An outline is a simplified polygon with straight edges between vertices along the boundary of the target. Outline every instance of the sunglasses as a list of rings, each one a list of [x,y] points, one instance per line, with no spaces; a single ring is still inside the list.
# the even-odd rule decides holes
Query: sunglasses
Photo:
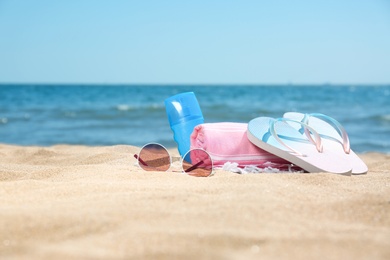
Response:
[[[139,154],[134,154],[134,156],[137,160],[138,164],[143,170],[148,171],[159,171],[166,172],[171,166],[173,161],[168,151],[165,147],[160,144],[156,143],[148,143],[141,148]],[[205,150],[201,149],[191,149],[181,158],[181,162],[182,172],[183,172],[191,176],[202,177],[207,177],[213,174],[213,163],[211,157]]]

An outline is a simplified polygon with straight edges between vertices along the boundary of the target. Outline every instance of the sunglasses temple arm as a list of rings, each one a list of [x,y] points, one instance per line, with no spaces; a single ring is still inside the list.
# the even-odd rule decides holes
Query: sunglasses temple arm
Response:
[[[134,154],[134,157],[145,166],[149,166],[140,158],[139,157],[137,154]]]
[[[186,172],[190,172],[196,169],[196,167],[197,169],[199,165],[203,164],[204,161],[201,161],[199,162],[186,170],[184,171]]]

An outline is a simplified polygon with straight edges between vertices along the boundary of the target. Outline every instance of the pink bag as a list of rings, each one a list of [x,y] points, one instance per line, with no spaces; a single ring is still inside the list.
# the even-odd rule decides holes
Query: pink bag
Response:
[[[237,163],[239,167],[254,166],[262,168],[265,167],[286,168],[287,165],[291,165],[291,163],[283,159],[265,151],[252,144],[247,137],[247,123],[226,123],[211,123],[201,124],[195,127],[191,137],[191,149],[199,148],[203,149],[209,153],[213,161],[214,166],[220,167],[224,165],[226,162]]]

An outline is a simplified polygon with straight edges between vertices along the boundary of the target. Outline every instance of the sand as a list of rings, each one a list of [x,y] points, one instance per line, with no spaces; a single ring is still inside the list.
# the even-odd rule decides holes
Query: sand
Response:
[[[256,174],[240,175],[219,170],[213,177],[205,178],[190,177],[177,172],[144,172],[136,166],[133,154],[138,151],[138,147],[126,146],[92,147],[64,145],[48,147],[23,147],[2,144],[0,148],[0,259],[251,259],[390,259],[390,156],[376,153],[362,154],[362,158],[368,165],[370,172],[366,175],[347,177],[327,173],[305,174]]]

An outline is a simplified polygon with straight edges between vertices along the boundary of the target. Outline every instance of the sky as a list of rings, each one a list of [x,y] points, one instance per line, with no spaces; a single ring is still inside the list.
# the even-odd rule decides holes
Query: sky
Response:
[[[239,0],[178,1],[172,0],[127,0],[69,0],[65,1],[39,0],[0,0],[0,83],[38,83],[129,84],[390,84],[390,0]]]

